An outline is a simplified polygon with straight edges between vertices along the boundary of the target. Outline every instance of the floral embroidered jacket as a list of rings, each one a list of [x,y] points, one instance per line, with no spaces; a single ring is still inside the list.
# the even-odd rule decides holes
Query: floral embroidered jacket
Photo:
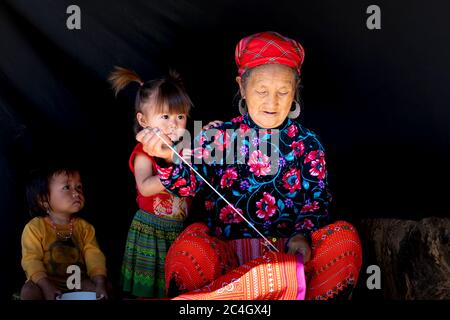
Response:
[[[247,114],[223,123],[220,127],[202,132],[195,141],[192,166],[256,228],[266,237],[288,238],[300,233],[308,238],[312,232],[329,223],[328,208],[331,198],[327,188],[327,175],[324,150],[317,136],[294,120],[286,119],[278,129],[263,129],[257,126]],[[159,164],[158,169],[159,177],[167,190],[179,196],[194,196],[202,187],[206,191],[205,206],[209,213],[209,225],[214,234],[224,239],[255,238],[260,237],[257,232],[214,192],[184,162],[176,164]]]

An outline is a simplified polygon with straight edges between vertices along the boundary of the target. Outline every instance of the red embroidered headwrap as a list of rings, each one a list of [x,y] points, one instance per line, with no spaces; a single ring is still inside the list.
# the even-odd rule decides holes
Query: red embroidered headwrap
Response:
[[[301,72],[301,68],[304,58],[304,48],[296,41],[283,36],[278,33],[269,31],[255,34],[244,38],[240,41],[236,47],[235,54],[235,60],[238,67],[238,72],[240,77],[246,71],[257,66],[267,64],[280,64],[288,66],[296,70],[299,76]]]

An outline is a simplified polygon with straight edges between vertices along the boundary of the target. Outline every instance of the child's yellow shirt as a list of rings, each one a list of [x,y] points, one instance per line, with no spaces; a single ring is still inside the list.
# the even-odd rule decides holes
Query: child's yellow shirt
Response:
[[[65,280],[69,275],[66,268],[70,265],[76,265],[80,266],[82,273],[86,273],[91,278],[98,275],[102,275],[106,276],[106,271],[105,257],[98,245],[95,236],[95,230],[93,226],[82,218],[76,217],[72,220],[73,229],[71,239],[67,240],[61,240],[57,238],[56,232],[49,218],[47,217],[34,217],[25,227],[22,234],[22,259],[21,263],[28,279],[36,283],[41,279],[46,276],[58,282],[58,284],[64,286]],[[70,226],[58,226],[56,230],[68,232]]]

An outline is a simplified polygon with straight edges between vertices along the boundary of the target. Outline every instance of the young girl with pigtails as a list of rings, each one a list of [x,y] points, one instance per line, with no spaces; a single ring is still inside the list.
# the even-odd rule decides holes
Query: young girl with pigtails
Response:
[[[161,183],[156,171],[156,160],[144,151],[142,143],[137,143],[129,160],[129,166],[135,178],[137,193],[137,203],[139,208],[136,213],[129,229],[121,271],[121,282],[123,290],[136,297],[155,298],[165,297],[165,280],[164,270],[166,254],[171,244],[184,228],[184,223],[190,207],[190,198],[178,197],[168,192]],[[186,92],[178,74],[172,71],[164,78],[144,82],[135,72],[120,67],[116,67],[109,78],[116,95],[130,83],[137,82],[139,86],[135,102],[135,111],[136,115],[135,132],[138,136],[147,130],[155,130],[170,144],[176,144],[183,135],[192,103]],[[182,150],[186,152],[185,156],[189,156],[189,150]]]

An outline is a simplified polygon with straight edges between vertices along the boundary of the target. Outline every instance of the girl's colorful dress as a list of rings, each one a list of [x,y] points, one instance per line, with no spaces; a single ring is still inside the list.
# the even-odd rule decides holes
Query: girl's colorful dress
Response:
[[[166,254],[170,246],[183,229],[190,204],[190,199],[178,197],[166,191],[147,197],[143,196],[137,189],[137,202],[139,209],[136,213],[129,229],[121,272],[121,281],[124,291],[129,292],[135,296],[152,298],[165,297],[165,279],[164,270]],[[152,161],[152,169],[155,174],[157,169],[153,158],[147,155],[142,148],[142,144],[138,143],[132,153],[129,162],[130,168],[134,175],[134,159],[138,153],[145,155]]]

